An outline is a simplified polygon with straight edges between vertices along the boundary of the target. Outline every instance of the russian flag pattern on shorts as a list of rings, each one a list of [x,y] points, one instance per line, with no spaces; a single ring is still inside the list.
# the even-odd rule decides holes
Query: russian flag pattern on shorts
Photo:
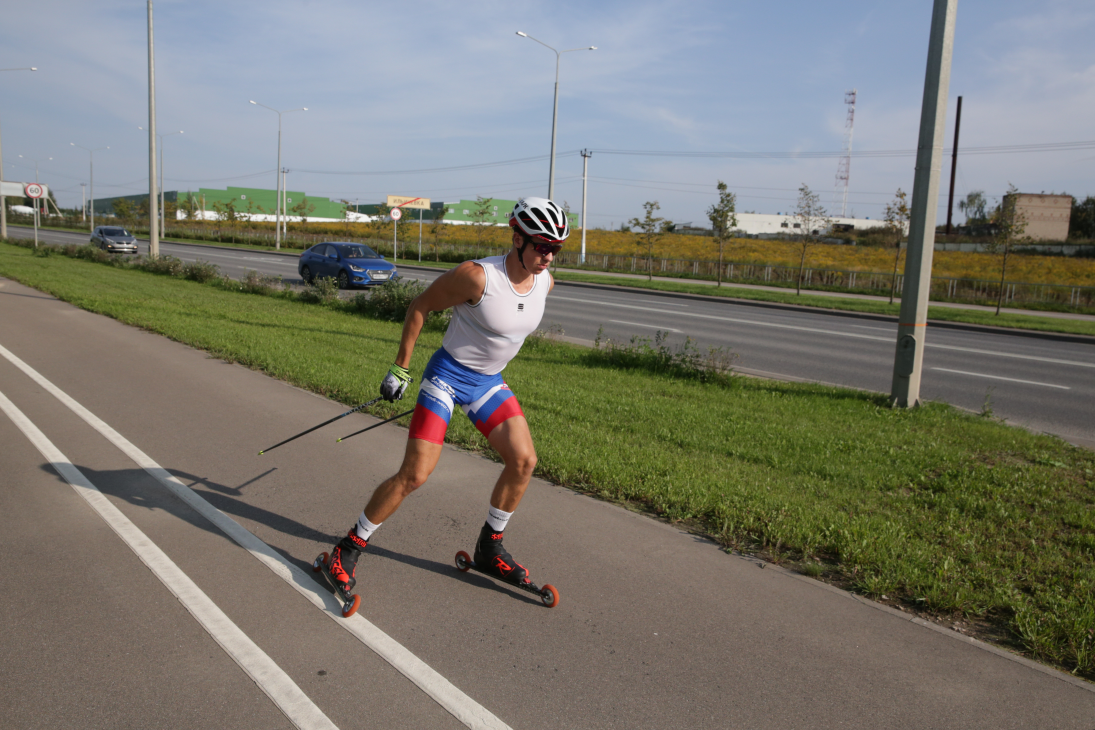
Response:
[[[512,417],[523,415],[519,403],[502,378],[501,374],[486,375],[473,371],[454,360],[445,349],[441,348],[432,357],[423,374],[423,378],[411,423],[409,437],[440,444],[443,440],[455,405],[459,405],[479,431],[486,437],[499,424]]]

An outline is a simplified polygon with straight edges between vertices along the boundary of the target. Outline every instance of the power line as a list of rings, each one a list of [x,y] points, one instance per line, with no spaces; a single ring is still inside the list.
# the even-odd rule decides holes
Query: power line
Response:
[[[775,159],[816,159],[839,158],[845,155],[844,151],[819,152],[803,151],[775,152],[756,152],[736,151],[716,152],[658,151],[595,149],[596,153],[604,154],[640,156],[702,158]],[[1095,141],[1073,142],[965,147],[961,150],[960,155],[981,154],[998,154],[1040,152],[1067,151],[1095,149]],[[917,155],[917,150],[863,150],[850,152],[852,157],[863,158],[907,157]],[[949,148],[945,148],[944,153],[950,153]]]
[[[492,162],[437,168],[402,170],[376,171],[339,171],[296,169],[296,172],[303,173],[333,175],[368,176],[449,172],[517,165],[543,161],[549,159],[549,154],[539,156]],[[580,153],[576,150],[556,154],[556,158],[576,156]]]

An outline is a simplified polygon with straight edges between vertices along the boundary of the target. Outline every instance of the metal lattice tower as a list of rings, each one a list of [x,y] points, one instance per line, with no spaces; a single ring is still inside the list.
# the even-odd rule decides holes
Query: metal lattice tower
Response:
[[[836,183],[837,193],[841,200],[840,217],[847,218],[847,200],[850,172],[850,167],[857,89],[845,92],[845,103],[847,107],[847,112],[844,136],[843,154],[839,162],[836,177]]]

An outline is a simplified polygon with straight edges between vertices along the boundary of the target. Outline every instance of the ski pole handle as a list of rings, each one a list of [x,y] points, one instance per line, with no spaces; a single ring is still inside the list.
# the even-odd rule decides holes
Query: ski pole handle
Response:
[[[373,429],[390,422],[411,414],[414,412],[414,408],[405,412],[389,418],[371,426],[350,434],[344,437],[337,439],[336,443],[341,442],[349,438]]]
[[[368,402],[361,404],[337,416],[266,449],[260,451],[257,455],[262,455],[270,451],[333,422],[366,408],[383,399],[380,396]]]

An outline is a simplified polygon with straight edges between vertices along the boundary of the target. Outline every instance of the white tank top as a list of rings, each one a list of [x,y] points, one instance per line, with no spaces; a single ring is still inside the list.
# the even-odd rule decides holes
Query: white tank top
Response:
[[[443,340],[443,347],[456,361],[477,372],[487,375],[499,374],[512,358],[516,356],[527,336],[537,329],[544,313],[546,298],[551,285],[551,276],[547,270],[535,276],[532,289],[526,294],[520,294],[515,291],[505,269],[505,255],[473,261],[484,269],[486,281],[482,298],[474,306],[465,302],[454,307],[454,313]]]

